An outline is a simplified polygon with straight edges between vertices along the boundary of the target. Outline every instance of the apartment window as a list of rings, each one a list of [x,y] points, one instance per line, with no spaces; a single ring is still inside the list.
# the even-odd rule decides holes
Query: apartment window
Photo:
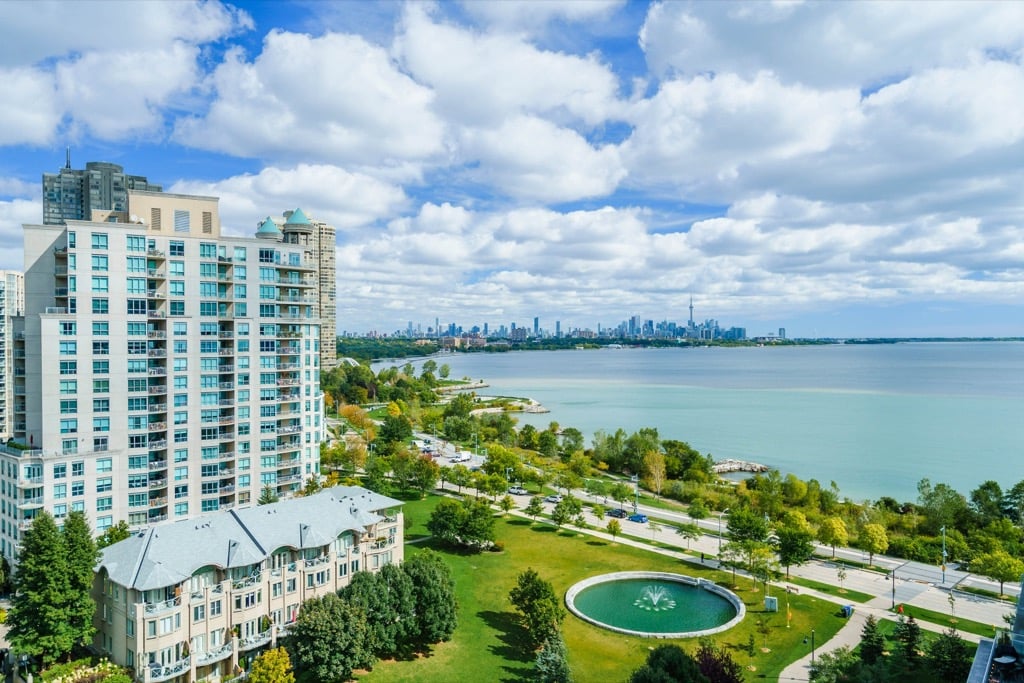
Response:
[[[173,276],[185,276],[185,261],[169,261],[169,274]]]
[[[235,595],[234,600],[235,610],[247,609],[253,607],[262,602],[262,591],[254,591],[239,595]]]
[[[110,400],[107,398],[98,398],[93,400],[93,412],[98,413],[105,413],[110,411]]]
[[[127,301],[126,312],[130,315],[145,315],[147,312],[147,303],[146,299],[137,299],[129,298]]]
[[[247,277],[247,266],[237,266],[237,264],[234,268],[234,273],[233,273],[235,281],[245,281]]]
[[[216,298],[218,294],[218,286],[216,282],[200,281],[200,296],[207,298]],[[213,266],[215,264],[201,264],[204,266],[209,265]],[[201,272],[201,276],[206,275]]]
[[[101,497],[97,499],[96,504],[96,508],[97,512],[108,511],[112,509],[112,497]]]
[[[109,341],[104,340],[102,341],[93,341],[92,345],[93,355],[109,355]]]
[[[169,308],[169,315],[179,317],[185,315],[185,305],[184,301],[176,300],[170,301]]]
[[[214,243],[200,243],[200,258],[209,259],[213,259],[217,258],[217,245]]]
[[[128,501],[129,508],[148,507],[148,493],[138,493],[136,494],[129,494]]]
[[[142,322],[127,322],[127,334],[130,336],[145,336],[147,332],[146,323]]]
[[[175,411],[173,421],[174,419],[174,424],[178,425],[182,424],[186,424],[188,420],[188,415],[187,411]]]
[[[174,394],[173,405],[176,407],[183,407],[188,405],[188,394]]]
[[[217,302],[204,302],[206,301],[200,303],[200,316],[207,317],[216,317],[218,314]]]
[[[147,353],[147,342],[142,340],[135,341],[127,341],[127,350],[129,355],[141,355]]]
[[[174,431],[174,443],[183,443],[188,441],[188,429],[180,429]]]
[[[127,235],[126,238],[128,251],[143,252],[146,250],[146,239],[144,236],[136,235]]]
[[[147,373],[147,361],[144,359],[129,359],[127,362],[127,373]]]
[[[169,292],[171,296],[185,296],[185,280],[178,281],[173,279],[169,284]]]
[[[210,602],[209,609],[210,607],[210,617],[219,616],[222,612],[222,604],[220,600]]]
[[[193,622],[200,622],[205,620],[205,605],[198,605],[193,608]]]
[[[129,434],[129,448],[144,448],[148,447],[147,435]]]
[[[105,321],[92,322],[92,334],[95,336],[109,336],[109,323]]]
[[[67,473],[67,466],[65,462],[60,464],[53,464],[53,478],[57,479],[61,478],[65,478]]]
[[[94,254],[91,257],[91,269],[94,271],[99,271],[101,272],[109,270],[109,259],[108,255]]]
[[[188,507],[189,507],[187,502],[181,502],[174,505],[175,516],[188,516]]]
[[[178,354],[182,354],[187,353],[187,340],[174,340],[173,347],[174,353]]]
[[[74,497],[79,497],[84,495],[84,490],[85,486],[83,481],[72,482],[71,495]]]
[[[92,298],[92,314],[98,314],[105,315],[109,313],[109,300],[105,298]]]
[[[174,471],[174,479],[177,481],[186,480],[188,477],[188,466],[183,466],[181,467],[176,467]]]
[[[60,432],[63,434],[78,433],[78,422],[77,418],[66,418],[60,420]]]
[[[143,257],[137,257],[129,256],[127,259],[127,271],[133,273],[143,273],[147,272],[147,268],[146,259]]]
[[[145,469],[147,466],[147,456],[130,456],[128,459],[128,467],[130,470],[135,469]]]
[[[53,488],[53,497],[58,500],[63,499],[67,497],[67,484],[56,484]]]
[[[77,333],[77,326],[76,322],[70,321],[60,321],[60,336],[75,336]]]
[[[100,249],[104,250],[108,249],[108,235],[105,233],[91,233],[91,248],[95,250]]]
[[[176,499],[187,498],[188,496],[188,484],[184,485],[175,485],[174,490],[174,496]]]
[[[109,278],[105,276],[92,276],[91,282],[92,292],[95,293],[109,293]]]
[[[72,476],[77,477],[84,476],[85,472],[85,465],[84,461],[77,461],[72,463]]]
[[[201,512],[211,512],[219,510],[219,501],[215,499],[213,500],[205,500],[201,501]]]
[[[107,477],[97,479],[96,484],[96,492],[99,493],[108,492],[112,490],[112,478]]]
[[[54,504],[54,510],[53,515],[55,519],[61,519],[67,516],[67,504]]]
[[[59,366],[59,370],[61,375],[72,375],[77,373],[77,361],[60,361]]]
[[[286,589],[288,593],[294,592],[297,588],[297,582],[295,578],[291,578],[287,580]]]
[[[77,400],[73,399],[66,399],[60,401],[60,414],[73,414],[77,413]]]
[[[93,373],[98,375],[101,374],[109,374],[109,361],[105,360],[94,360],[92,364],[93,366]]]
[[[175,322],[173,325],[173,332],[174,336],[183,336],[187,335],[187,322]]]
[[[104,531],[109,528],[113,525],[113,520],[112,516],[101,516],[97,518],[96,525],[96,530],[100,532]]]
[[[188,459],[188,449],[175,449],[173,453],[174,462],[186,462]]]
[[[75,355],[77,352],[77,341],[63,341],[63,340],[59,342],[59,351],[61,355]]]
[[[112,458],[103,458],[96,461],[96,471],[99,473],[112,472]]]

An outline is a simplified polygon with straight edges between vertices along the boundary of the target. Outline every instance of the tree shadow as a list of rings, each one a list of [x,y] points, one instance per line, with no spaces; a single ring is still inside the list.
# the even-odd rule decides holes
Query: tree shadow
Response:
[[[533,532],[544,533],[556,533],[558,530],[558,528],[548,525],[541,525],[533,528]]]
[[[593,546],[605,546],[609,543],[606,541],[595,539],[585,541],[587,544]]]
[[[507,520],[508,525],[523,526],[529,526],[533,523],[529,520],[519,518],[511,519]]]
[[[508,663],[501,668],[509,674],[501,679],[502,683],[524,683],[531,680],[534,674],[533,665],[534,658],[526,630],[518,621],[515,614],[510,612],[482,611],[476,615],[491,628],[496,631],[499,644],[490,645],[487,649]]]

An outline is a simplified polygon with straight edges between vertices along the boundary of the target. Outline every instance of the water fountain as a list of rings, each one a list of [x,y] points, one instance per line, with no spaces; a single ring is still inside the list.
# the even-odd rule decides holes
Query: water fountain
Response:
[[[711,582],[677,574],[654,572],[619,572],[589,578],[576,584],[566,593],[566,604],[571,612],[589,623],[618,632],[648,637],[681,638],[713,634],[729,629],[745,617],[745,606],[735,594]]]

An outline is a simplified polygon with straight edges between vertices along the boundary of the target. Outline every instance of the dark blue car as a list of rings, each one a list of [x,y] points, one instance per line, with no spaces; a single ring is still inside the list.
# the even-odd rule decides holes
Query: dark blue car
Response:
[[[624,509],[618,508],[620,509],[613,509],[609,510],[607,514],[610,516],[622,519],[627,517],[627,513]]]

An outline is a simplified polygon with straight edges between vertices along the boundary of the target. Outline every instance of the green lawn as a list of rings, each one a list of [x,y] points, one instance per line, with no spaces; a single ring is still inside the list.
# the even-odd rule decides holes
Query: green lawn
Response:
[[[988,637],[993,637],[995,633],[994,625],[954,617],[948,613],[938,612],[915,606],[905,606],[905,614],[911,615],[918,621],[925,621],[945,627],[954,626],[958,631]]]
[[[841,589],[837,586],[832,585],[805,578],[792,576],[784,581],[789,583],[813,589],[827,594],[832,595],[844,600],[849,600],[854,602],[865,603],[872,599],[874,596],[869,594],[847,589]]]
[[[507,596],[519,572],[528,567],[536,569],[562,595],[576,580],[607,572],[637,569],[671,571],[729,582],[730,575],[696,567],[654,553],[515,518],[497,520],[498,539],[506,545],[503,553],[459,554],[440,549],[453,571],[460,606],[458,627],[451,642],[438,645],[428,656],[410,662],[379,662],[374,671],[359,677],[367,681],[528,681],[532,673],[533,653],[523,650],[523,634]],[[786,627],[786,596],[780,593],[780,613],[763,612],[763,594],[742,577],[737,592],[749,607],[746,621],[717,639],[743,666],[756,666],[756,673],[747,674],[751,679],[777,676],[784,666],[808,652],[802,638],[813,626],[823,643],[843,625],[836,605],[806,596],[790,596],[791,628]],[[562,626],[575,679],[583,683],[624,681],[644,660],[649,650],[664,641],[623,636],[588,625],[569,615]],[[405,513],[413,521],[406,534],[418,537],[437,498],[407,503]],[[761,652],[766,638],[755,628],[758,617],[766,618],[770,630],[766,641],[770,652]],[[753,659],[742,650],[753,633],[758,648]],[[432,540],[407,546],[406,553],[419,552],[422,547],[432,547]],[[685,647],[694,648],[695,641],[677,641]]]

